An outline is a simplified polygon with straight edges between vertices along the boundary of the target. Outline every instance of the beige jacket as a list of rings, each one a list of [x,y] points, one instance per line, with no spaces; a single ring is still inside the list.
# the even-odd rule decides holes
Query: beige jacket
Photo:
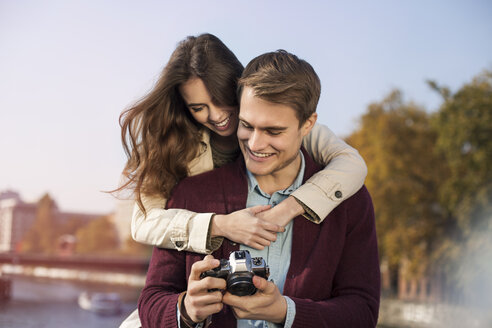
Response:
[[[297,199],[303,203],[313,213],[312,218],[305,216],[318,224],[339,204],[360,189],[365,179],[367,172],[366,164],[358,152],[336,136],[330,129],[323,125],[317,123],[308,136],[304,138],[303,145],[316,162],[326,165],[324,169],[313,176],[292,194]],[[197,213],[182,209],[165,209],[166,198],[142,197],[147,213],[146,217],[136,203],[134,207],[131,226],[132,237],[139,242],[164,248],[183,250],[201,253],[211,253],[216,247],[207,244],[207,236],[211,218],[214,213]],[[208,129],[204,129],[202,141],[205,150],[189,164],[190,175],[199,174],[213,169],[212,154]]]

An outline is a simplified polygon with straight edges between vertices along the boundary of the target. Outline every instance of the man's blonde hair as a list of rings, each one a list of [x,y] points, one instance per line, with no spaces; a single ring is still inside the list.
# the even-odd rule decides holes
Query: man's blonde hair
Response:
[[[240,100],[244,87],[249,87],[253,89],[255,96],[264,100],[274,103],[286,105],[293,108],[299,121],[299,127],[315,112],[320,96],[321,87],[319,78],[311,65],[304,60],[300,59],[296,56],[284,50],[276,50],[278,51],[266,53],[255,58],[246,66],[238,83],[238,99]]]

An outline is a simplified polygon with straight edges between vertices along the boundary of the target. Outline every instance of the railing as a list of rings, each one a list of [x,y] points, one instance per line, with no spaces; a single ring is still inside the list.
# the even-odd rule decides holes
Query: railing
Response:
[[[0,264],[7,264],[38,267],[39,266],[54,268],[64,268],[84,270],[99,270],[109,272],[119,272],[146,273],[148,267],[149,259],[124,256],[83,256],[79,255],[71,256],[56,256],[29,254],[24,254],[0,253]]]

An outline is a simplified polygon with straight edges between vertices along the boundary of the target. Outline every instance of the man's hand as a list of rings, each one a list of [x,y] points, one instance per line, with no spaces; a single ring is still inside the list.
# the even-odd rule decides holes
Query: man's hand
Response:
[[[208,277],[200,280],[200,275],[201,273],[219,266],[220,262],[219,260],[215,259],[211,255],[207,255],[202,261],[195,262],[192,267],[188,283],[187,292],[183,303],[186,312],[191,320],[196,323],[204,321],[208,316],[221,311],[223,307],[222,300],[223,296],[221,290],[226,289],[226,281],[223,279]],[[217,289],[217,291],[209,292],[212,289]]]
[[[212,220],[211,237],[221,236],[225,237],[235,242],[249,246],[256,249],[262,249],[267,246],[272,242],[276,240],[276,233],[284,231],[284,228],[276,224],[261,219],[257,217],[258,214],[271,208],[270,205],[260,205],[234,212],[227,215],[215,215]]]
[[[237,296],[233,295],[228,292],[223,296],[223,303],[231,306],[237,318],[242,319],[264,320],[276,323],[281,323],[285,321],[287,310],[287,303],[285,299],[281,294],[277,286],[272,282],[266,280],[258,276],[253,276],[253,283],[258,290],[254,295],[248,296]]]

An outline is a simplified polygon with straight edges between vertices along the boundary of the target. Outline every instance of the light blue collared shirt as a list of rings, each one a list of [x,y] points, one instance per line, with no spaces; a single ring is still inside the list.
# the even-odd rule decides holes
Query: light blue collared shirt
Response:
[[[262,250],[258,250],[245,245],[240,244],[240,249],[249,251],[252,257],[261,257],[265,259],[270,269],[270,275],[269,280],[273,281],[282,293],[290,263],[291,256],[293,229],[293,223],[292,221],[287,224],[283,233],[278,233],[276,241]],[[256,179],[251,172],[247,171],[248,181],[248,195],[246,207],[250,207],[258,205],[270,205],[275,206],[288,197],[294,191],[301,186],[304,174],[305,166],[304,157],[300,151],[301,165],[297,176],[293,184],[284,190],[277,191],[271,195],[264,192],[260,188]],[[265,328],[280,327],[280,325],[260,320],[238,320],[237,328],[248,328],[252,327],[261,328]],[[289,297],[284,296],[287,302],[287,311],[285,323],[283,327],[288,328],[292,326],[296,314],[295,304]]]
[[[270,275],[269,280],[273,281],[282,293],[288,271],[290,264],[292,244],[293,228],[293,221],[285,226],[285,231],[281,233],[277,233],[277,239],[269,247],[259,250],[240,244],[240,250],[248,250],[252,257],[260,257],[264,258],[270,269]],[[251,172],[247,171],[248,183],[248,194],[246,206],[247,208],[259,205],[270,205],[275,206],[285,199],[294,191],[302,185],[305,167],[305,162],[303,154],[299,151],[301,162],[300,169],[296,178],[292,185],[285,189],[276,192],[270,195],[261,190],[256,179]],[[281,325],[261,320],[237,320],[237,328],[274,328],[281,327]],[[295,318],[296,310],[294,301],[287,296],[284,296],[287,303],[287,313],[284,328],[291,328]],[[180,312],[177,306],[177,318],[180,318]],[[181,328],[180,323],[178,319],[178,327]]]

